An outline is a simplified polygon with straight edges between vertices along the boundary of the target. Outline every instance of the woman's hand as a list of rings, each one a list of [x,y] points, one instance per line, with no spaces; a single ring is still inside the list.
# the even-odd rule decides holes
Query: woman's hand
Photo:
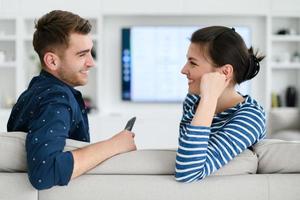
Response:
[[[217,99],[219,98],[225,89],[228,85],[229,84],[229,80],[226,80],[226,76],[225,75],[220,73],[221,72],[210,72],[212,73],[207,73],[202,76],[200,86],[200,93],[201,97]]]

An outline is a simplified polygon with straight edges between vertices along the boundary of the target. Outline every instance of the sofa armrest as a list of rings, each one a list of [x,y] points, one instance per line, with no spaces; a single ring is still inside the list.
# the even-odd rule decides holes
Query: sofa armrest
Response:
[[[262,174],[277,173],[300,173],[300,141],[288,141],[273,139],[266,139],[253,146],[253,151],[257,154],[258,158],[258,168],[257,172]]]
[[[269,128],[268,132],[272,134],[282,130],[291,129],[300,129],[300,112],[298,108],[293,108],[285,107],[287,108],[283,108],[271,109],[269,113],[268,124],[269,122],[268,130]]]

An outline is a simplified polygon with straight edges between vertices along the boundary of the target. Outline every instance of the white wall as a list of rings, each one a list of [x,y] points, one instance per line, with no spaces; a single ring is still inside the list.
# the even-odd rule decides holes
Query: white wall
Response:
[[[251,17],[243,16],[239,17],[225,16],[185,16],[187,17],[179,16],[106,16],[103,20],[103,39],[104,45],[102,77],[103,85],[100,99],[101,103],[101,109],[103,113],[113,113],[114,117],[107,118],[103,117],[101,121],[107,122],[109,126],[105,124],[95,126],[91,125],[93,130],[98,133],[99,132],[112,133],[119,130],[124,126],[126,119],[133,115],[138,117],[134,131],[138,134],[136,138],[138,144],[143,148],[163,148],[176,147],[177,143],[178,127],[179,121],[181,117],[182,104],[149,104],[121,102],[121,74],[120,70],[121,34],[121,28],[133,25],[194,25],[198,26],[213,25],[240,26],[249,26],[252,31],[252,39],[254,47],[265,51],[265,18],[261,17]],[[264,103],[264,94],[262,93],[264,82],[265,71],[263,67],[261,73],[252,83],[252,92],[253,96]],[[101,139],[102,135],[93,135],[95,140]],[[120,129],[114,129],[117,125]]]

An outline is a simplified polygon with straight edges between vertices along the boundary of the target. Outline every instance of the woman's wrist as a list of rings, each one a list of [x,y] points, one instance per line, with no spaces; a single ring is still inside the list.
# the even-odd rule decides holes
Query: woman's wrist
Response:
[[[193,119],[191,123],[191,125],[198,126],[211,126],[211,124],[215,111],[217,103],[217,98],[202,97],[201,95],[201,101],[200,101],[196,110],[196,112]]]

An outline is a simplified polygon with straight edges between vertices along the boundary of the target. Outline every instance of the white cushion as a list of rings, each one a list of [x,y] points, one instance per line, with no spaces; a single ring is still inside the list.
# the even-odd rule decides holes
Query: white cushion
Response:
[[[156,174],[173,175],[175,172],[175,164],[176,150],[140,150],[117,155],[105,161],[89,172],[87,174]],[[0,171],[9,171],[13,172],[18,171],[27,171],[25,145],[26,133],[22,132],[10,132],[8,133],[0,133]],[[256,173],[257,167],[257,157],[250,150],[246,150],[231,161],[225,166],[212,175],[228,175],[247,174]],[[68,151],[84,147],[90,143],[87,143],[69,139],[67,139],[65,149],[63,150]]]
[[[269,137],[270,139],[274,139],[285,140],[292,141],[299,140],[300,142],[300,130],[298,129],[285,129],[287,130],[282,130],[271,134]]]
[[[288,141],[273,139],[266,139],[253,146],[254,151],[258,157],[258,173],[296,173],[300,172],[300,141]]]

